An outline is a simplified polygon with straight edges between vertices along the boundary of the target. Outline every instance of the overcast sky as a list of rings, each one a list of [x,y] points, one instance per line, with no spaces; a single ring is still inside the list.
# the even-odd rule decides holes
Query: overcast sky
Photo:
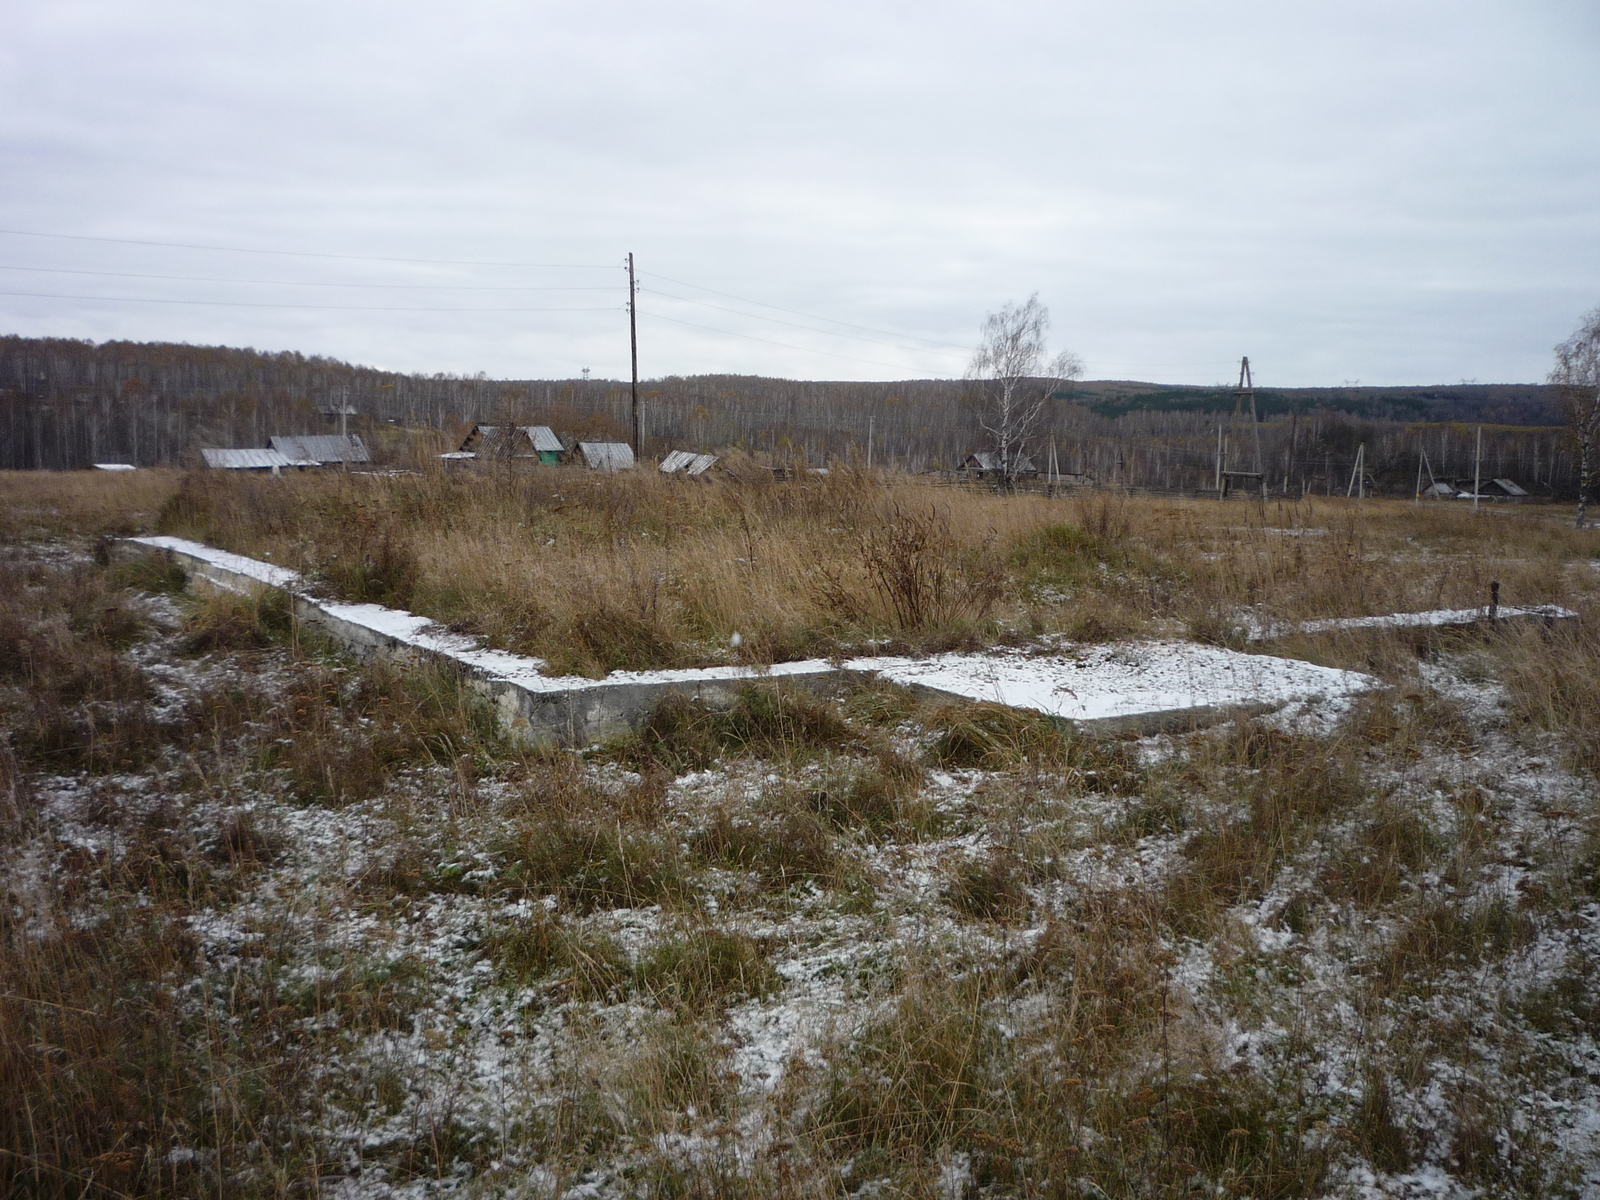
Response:
[[[393,369],[519,377],[627,376],[624,255],[638,256],[641,375],[717,372],[872,379],[960,375],[985,312],[1037,292],[1052,314],[1056,343],[1083,356],[1088,376],[1209,384],[1232,376],[1247,353],[1262,385],[1542,380],[1552,348],[1600,298],[1600,5],[1593,0],[1173,0],[748,4],[459,0],[437,3],[0,0],[0,332],[289,348]]]

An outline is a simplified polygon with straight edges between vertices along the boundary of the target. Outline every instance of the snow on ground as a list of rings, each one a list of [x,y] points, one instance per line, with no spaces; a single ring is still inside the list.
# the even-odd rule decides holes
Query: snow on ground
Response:
[[[239,766],[198,786],[171,764],[113,777],[36,777],[40,829],[0,865],[0,881],[12,897],[29,897],[72,849],[119,855],[130,819],[173,805],[198,837],[228,811],[246,808],[282,838],[285,851],[235,898],[189,918],[204,969],[222,976],[255,959],[269,934],[285,956],[285,980],[313,983],[344,962],[421,963],[420,1004],[404,1023],[342,1048],[322,1065],[328,1079],[393,1077],[399,1098],[388,1110],[350,1105],[329,1131],[348,1158],[327,1162],[323,1189],[350,1200],[385,1200],[455,1191],[477,1170],[483,1193],[590,1195],[632,1195],[641,1156],[694,1155],[734,1138],[741,1159],[777,1137],[771,1108],[789,1075],[824,1071],[830,1050],[891,1005],[901,965],[937,952],[970,963],[1033,944],[1086,897],[1130,890],[1155,895],[1186,863],[1194,831],[1179,823],[1145,832],[1126,823],[1146,797],[1070,788],[1035,770],[929,769],[919,794],[942,819],[918,834],[840,834],[843,850],[874,883],[866,904],[809,884],[751,898],[734,870],[706,871],[704,904],[688,915],[645,906],[563,917],[572,932],[610,939],[635,964],[687,921],[704,921],[758,941],[781,982],[774,992],[709,1016],[742,1102],[732,1132],[701,1119],[590,1161],[578,1175],[510,1149],[409,1181],[390,1176],[384,1155],[445,1116],[499,1143],[581,1087],[611,1096],[634,1055],[669,1018],[634,994],[575,1000],[547,981],[515,986],[499,976],[485,937],[552,909],[553,901],[494,888],[506,863],[491,850],[511,824],[516,771],[491,764],[465,809],[448,767],[410,767],[372,800],[333,809],[299,798],[278,773]],[[1536,901],[1578,855],[1595,785],[1562,767],[1559,745],[1534,745],[1507,727],[1504,689],[1469,652],[1418,664],[1419,689],[1456,709],[1470,736],[1390,759],[1375,745],[1365,770],[1372,798],[1396,800],[1444,847],[1486,837],[1482,866],[1459,873],[1443,850],[1406,881],[1396,908],[1327,902],[1309,927],[1286,916],[1363,837],[1373,817],[1366,808],[1331,823],[1253,899],[1233,906],[1215,937],[1170,938],[1172,989],[1236,1075],[1276,1079],[1296,1054],[1311,1064],[1299,1097],[1345,1122],[1329,1197],[1460,1197],[1493,1194],[1493,1186],[1463,1181],[1453,1147],[1472,1104],[1483,1105],[1506,1164],[1546,1156],[1576,1196],[1600,1194],[1600,1048],[1594,1028],[1530,1033],[1517,1006],[1600,958],[1600,904],[1540,916]],[[1087,721],[1170,707],[1285,701],[1278,728],[1333,744],[1373,681],[1365,675],[1178,642],[861,661],[890,681]],[[1425,990],[1374,1000],[1363,982],[1396,944],[1409,895],[1419,904],[1496,905],[1540,918],[1535,937],[1502,958],[1452,964]],[[666,782],[663,828],[683,845],[718,811],[759,813],[781,789],[817,787],[821,766],[732,758]],[[249,678],[270,693],[288,680],[284,651],[184,660],[174,657],[170,602],[150,600],[159,632],[131,653],[157,680],[157,707],[169,713],[224,680]],[[947,900],[952,872],[1002,846],[1044,845],[1026,916],[1010,927],[961,916]],[[1372,1063],[1392,1074],[1394,1118],[1414,1147],[1411,1164],[1385,1174],[1360,1155],[1350,1124]],[[433,869],[472,863],[485,887],[375,900],[366,879],[403,849]],[[1151,737],[1137,743],[1138,760],[1155,772],[1226,730],[1191,738]],[[1047,995],[1007,1001],[1001,1019],[1009,1037],[1049,1019]],[[583,777],[608,795],[642,782],[615,764],[586,760]],[[939,1187],[973,1195],[964,1154],[941,1160]],[[1184,785],[1183,804],[1203,814],[1202,785]]]
[[[1577,612],[1557,605],[1516,606],[1502,605],[1492,609],[1487,606],[1475,608],[1431,610],[1360,617],[1318,619],[1291,623],[1273,622],[1263,623],[1252,614],[1246,616],[1246,636],[1251,641],[1272,640],[1297,632],[1311,634],[1355,630],[1456,627],[1476,624],[1480,622],[1532,620],[1550,621],[1576,619]]]
[[[961,697],[1025,708],[1074,722],[1101,721],[1209,708],[1274,709],[1292,701],[1338,700],[1379,686],[1371,676],[1288,659],[1254,655],[1186,642],[1160,641],[1073,648],[1070,652],[1044,655],[1022,651],[942,655],[927,660],[856,659],[847,664],[855,669],[872,670],[893,683],[930,689]]]

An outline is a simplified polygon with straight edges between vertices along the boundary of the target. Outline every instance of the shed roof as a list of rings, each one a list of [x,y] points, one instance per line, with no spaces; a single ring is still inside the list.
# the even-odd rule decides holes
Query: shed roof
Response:
[[[700,454],[684,450],[676,450],[669,453],[662,461],[660,465],[661,472],[671,474],[681,471],[687,476],[699,476],[709,470],[717,461],[717,457],[709,454]]]
[[[1502,489],[1510,496],[1527,496],[1528,492],[1509,478],[1496,477],[1491,481]]]
[[[358,435],[293,435],[269,437],[269,446],[292,461],[321,463],[334,462],[370,462],[370,455]]]
[[[634,468],[635,462],[631,446],[626,443],[616,442],[579,442],[579,449],[588,467],[606,471],[614,471]]]
[[[134,464],[124,463],[93,463],[93,468],[108,471],[130,471],[138,469]]]
[[[291,460],[275,449],[255,448],[207,448],[200,450],[207,467],[223,469],[269,469],[294,465]]]

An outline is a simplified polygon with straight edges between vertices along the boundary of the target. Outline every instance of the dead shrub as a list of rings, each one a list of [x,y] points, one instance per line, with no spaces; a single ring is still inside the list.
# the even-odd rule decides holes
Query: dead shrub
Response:
[[[865,590],[848,581],[843,570],[823,570],[819,596],[824,606],[849,621],[869,627],[884,627],[906,634],[948,633],[983,622],[1005,593],[1005,577],[1002,563],[990,544],[964,545],[951,526],[948,512],[931,507],[926,513],[892,506],[886,519],[858,538],[857,548],[865,576]]]

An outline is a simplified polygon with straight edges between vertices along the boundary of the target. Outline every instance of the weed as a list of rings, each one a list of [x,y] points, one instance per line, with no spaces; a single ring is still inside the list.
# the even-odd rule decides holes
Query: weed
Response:
[[[500,849],[506,863],[501,885],[534,896],[556,895],[561,904],[578,912],[656,904],[682,904],[692,895],[685,867],[675,844],[647,835],[593,826],[559,817],[524,822]]]
[[[960,912],[975,919],[1007,922],[1021,920],[1027,913],[1032,901],[1024,885],[1022,868],[1013,855],[1003,850],[997,850],[982,858],[968,862],[954,872],[952,881],[944,893],[945,899]]]
[[[121,562],[113,562],[108,543],[104,542],[97,548],[96,560],[110,565],[108,580],[111,585],[151,594],[168,595],[181,595],[188,587],[188,574],[170,551],[160,550],[137,554]]]
[[[575,932],[552,915],[542,913],[501,928],[488,939],[485,948],[503,980],[517,986],[528,986],[555,978],[554,985],[567,998],[584,1000],[603,999],[622,989],[630,978],[630,967],[626,956],[613,940],[600,934]]]
[[[801,809],[782,811],[775,815],[737,819],[725,812],[718,813],[710,824],[693,836],[692,845],[707,861],[752,874],[768,888],[783,889],[802,883],[812,883],[848,889],[865,885],[852,860],[841,854],[827,825],[811,812]]]
[[[745,999],[765,997],[777,989],[781,980],[754,940],[708,927],[660,942],[639,963],[634,975],[639,987],[665,1008],[700,1010],[723,1006]]]
[[[641,728],[630,751],[641,760],[678,770],[702,769],[725,753],[750,754],[766,757],[787,757],[849,745],[853,739],[850,731],[830,705],[804,691],[779,685],[750,685],[740,690],[732,706],[725,711],[706,707],[672,691],[660,700]]]
[[[874,1150],[898,1160],[927,1157],[940,1147],[971,1148],[996,1130],[999,1099],[993,1092],[1002,1040],[987,1010],[988,997],[976,979],[942,984],[919,980],[905,990],[888,1016],[867,1026],[834,1055],[813,1122],[813,1135],[835,1160],[851,1160]]]
[[[1060,723],[1040,714],[996,704],[949,705],[934,714],[929,725],[939,733],[929,750],[929,757],[940,766],[975,767],[991,770],[1002,769],[1024,763],[1049,764],[1061,762],[1067,757],[1070,735]]]

